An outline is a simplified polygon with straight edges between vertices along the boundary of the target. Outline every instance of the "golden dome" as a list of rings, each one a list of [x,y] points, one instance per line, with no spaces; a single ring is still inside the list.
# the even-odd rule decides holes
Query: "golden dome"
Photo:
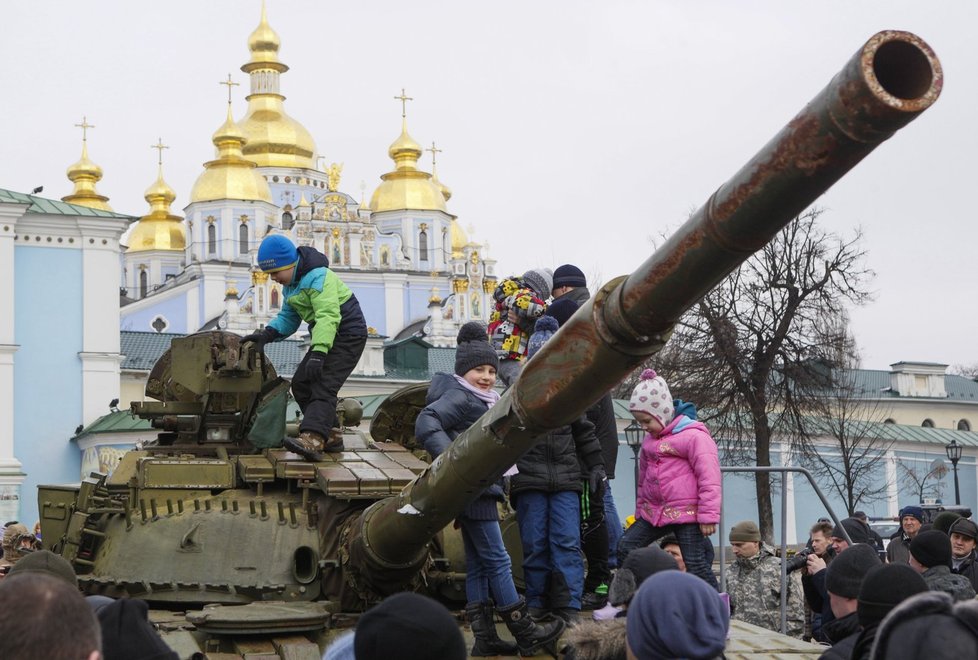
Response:
[[[145,191],[144,197],[150,205],[150,213],[137,222],[129,236],[129,252],[156,250],[164,250],[183,251],[187,245],[182,218],[171,213],[170,206],[176,197],[172,188],[164,181],[160,163],[157,180]]]
[[[80,159],[67,169],[67,178],[75,184],[72,193],[61,199],[66,202],[106,211],[113,211],[108,202],[109,198],[98,193],[96,189],[96,183],[104,176],[101,168],[89,159],[87,151],[87,140],[83,139],[82,153]]]
[[[374,191],[369,207],[372,212],[407,209],[416,210],[439,210],[447,213],[444,195],[433,182],[430,174],[417,169],[417,161],[422,153],[421,147],[407,132],[406,119],[402,119],[402,133],[391,145],[388,152],[395,164],[395,170],[381,176],[382,182]]]
[[[438,179],[435,165],[433,162],[432,171],[432,182],[438,189],[440,191],[446,202],[450,200],[452,196],[452,190]]]
[[[469,241],[468,236],[461,226],[457,219],[453,218],[451,221],[451,241],[452,257],[459,257],[463,256],[463,249],[468,245]]]
[[[213,141],[217,149],[217,159],[204,163],[205,171],[199,176],[192,189],[190,197],[193,202],[229,199],[250,200],[271,202],[272,198],[270,189],[264,177],[255,170],[256,164],[242,156],[242,147],[245,142],[244,134],[239,126],[233,120],[229,103],[227,119],[214,134]]]
[[[263,3],[260,24],[250,36],[248,43],[251,54],[250,61],[240,68],[251,76],[251,93],[247,98],[249,105],[247,113],[240,125],[247,140],[242,153],[259,166],[293,167],[314,169],[315,143],[311,135],[299,122],[288,116],[284,109],[284,97],[279,90],[280,74],[288,71],[288,66],[279,61],[278,52],[280,45],[279,37],[268,24]]]

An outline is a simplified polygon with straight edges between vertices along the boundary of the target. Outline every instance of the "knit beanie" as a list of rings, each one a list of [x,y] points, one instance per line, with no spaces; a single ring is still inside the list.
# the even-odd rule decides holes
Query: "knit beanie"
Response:
[[[457,623],[446,607],[431,598],[411,592],[401,592],[389,597],[362,615],[357,626],[354,641],[355,656],[357,660],[426,660],[430,659],[447,660],[466,660],[468,655],[464,639]]]
[[[546,300],[551,297],[553,283],[552,280],[552,272],[548,269],[538,269],[528,270],[522,277],[524,283],[536,293],[541,300]]]
[[[489,365],[498,369],[499,359],[496,352],[488,342],[487,327],[478,321],[470,321],[461,327],[457,336],[457,345],[455,363],[455,375],[464,376],[469,370],[482,365]]]
[[[876,549],[867,544],[859,543],[849,547],[839,554],[828,564],[825,582],[827,591],[835,594],[844,598],[854,599],[858,597],[863,578],[869,570],[880,565],[880,560]]]
[[[653,417],[665,428],[672,421],[674,414],[673,399],[665,380],[652,369],[645,369],[640,376],[640,380],[633,390],[629,403],[629,411],[634,412],[643,412]]]
[[[960,516],[951,526],[948,533],[948,534],[955,533],[978,540],[978,525],[969,519]]]
[[[620,568],[616,571],[608,590],[608,600],[612,605],[617,606],[629,603],[637,590],[648,577],[664,570],[678,570],[678,564],[673,556],[659,547],[654,545],[636,549],[630,552]]]
[[[852,544],[867,544],[871,543],[869,531],[865,523],[855,518],[846,518],[841,521],[841,524],[836,526],[833,530],[831,536],[834,538],[845,539],[840,526],[845,529],[851,540]]]
[[[560,298],[551,303],[547,308],[546,315],[550,316],[556,319],[559,326],[562,327],[565,323],[579,308],[579,304],[575,301],[568,298]]]
[[[726,606],[716,591],[700,578],[680,571],[662,571],[648,578],[641,586],[630,604],[626,621],[627,641],[635,657],[645,660],[656,660],[668,658],[712,659],[722,654],[725,646],[729,617]]]
[[[265,272],[274,272],[281,271],[296,265],[298,261],[298,252],[296,247],[288,237],[280,234],[270,234],[263,239],[258,250],[257,260],[259,268]]]
[[[933,525],[933,529],[949,534],[949,529],[954,522],[962,516],[954,511],[943,511],[934,518]]]
[[[121,599],[100,609],[97,614],[102,633],[102,660],[178,660],[179,656],[164,642],[148,619],[148,607],[146,602],[138,599]]]
[[[558,267],[553,274],[553,288],[557,288],[565,286],[574,287],[586,287],[586,279],[584,273],[576,266],[569,264],[565,264]]]
[[[529,339],[527,357],[531,358],[536,354],[546,341],[548,341],[558,329],[558,322],[554,317],[545,315],[536,320],[533,333]]]
[[[925,568],[930,568],[943,565],[950,568],[952,564],[952,550],[949,536],[937,530],[922,531],[911,541],[909,549],[911,555]]]
[[[729,542],[761,542],[761,535],[757,524],[752,521],[742,521],[732,526],[729,535]]]
[[[899,603],[915,594],[927,591],[928,587],[922,576],[905,562],[896,564],[887,564],[871,569],[864,578],[859,591],[857,613],[859,622],[864,628],[878,623]]]
[[[38,550],[27,554],[13,565],[9,571],[9,575],[25,573],[45,573],[61,579],[73,586],[77,586],[77,578],[74,570],[70,563],[62,557],[47,550]]]
[[[920,506],[915,506],[909,505],[900,510],[899,516],[902,523],[903,518],[907,516],[911,516],[917,519],[922,524],[924,523],[923,510]]]

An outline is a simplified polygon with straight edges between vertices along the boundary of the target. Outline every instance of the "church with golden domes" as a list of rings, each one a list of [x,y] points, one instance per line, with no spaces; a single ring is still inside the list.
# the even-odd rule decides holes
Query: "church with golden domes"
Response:
[[[286,112],[282,81],[289,67],[279,59],[280,39],[268,22],[264,6],[259,24],[248,39],[249,59],[240,68],[251,79],[244,118],[235,121],[230,75],[226,118],[212,136],[216,157],[204,164],[180,217],[170,208],[177,196],[164,180],[162,158],[158,178],[144,194],[151,210],[132,227],[122,258],[121,330],[183,334],[218,328],[244,334],[264,325],[278,313],[282,302],[281,288],[255,267],[256,250],[264,235],[280,231],[299,245],[312,245],[329,257],[330,266],[358,296],[373,338],[355,375],[383,375],[383,340],[420,336],[433,346],[453,346],[458,325],[470,319],[486,320],[496,282],[495,261],[486,257],[484,246],[471,242],[447,206],[452,193],[436,176],[433,144],[431,173],[418,164],[425,151],[408,131],[405,92],[401,92],[402,111],[400,133],[387,150],[393,163],[367,202],[342,191],[342,164],[320,169],[313,135]],[[94,189],[101,173],[85,153],[68,175],[75,183],[74,204],[108,204]]]

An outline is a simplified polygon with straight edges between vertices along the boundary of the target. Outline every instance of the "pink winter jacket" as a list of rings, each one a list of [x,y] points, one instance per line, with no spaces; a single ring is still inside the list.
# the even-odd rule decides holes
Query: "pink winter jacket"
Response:
[[[679,415],[657,436],[645,434],[639,460],[639,488],[636,516],[657,527],[673,524],[696,523],[719,523],[721,500],[721,477],[717,447],[706,426],[683,415]]]

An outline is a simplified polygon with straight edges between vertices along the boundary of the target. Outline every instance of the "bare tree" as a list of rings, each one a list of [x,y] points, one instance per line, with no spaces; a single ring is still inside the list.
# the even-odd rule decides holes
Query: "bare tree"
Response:
[[[771,445],[775,430],[791,446],[804,446],[804,418],[812,412],[811,402],[824,392],[828,383],[821,365],[831,364],[839,349],[838,324],[847,305],[861,305],[871,298],[865,287],[874,274],[863,266],[865,257],[859,230],[848,240],[824,231],[816,222],[823,211],[813,208],[794,219],[767,246],[748,260],[687,313],[677,325],[670,343],[652,362],[671,384],[673,395],[698,403],[720,446],[723,462],[771,466]],[[756,478],[759,525],[766,540],[774,536],[770,475],[760,472]]]
[[[901,477],[905,486],[917,494],[919,502],[923,503],[927,495],[933,493],[936,497],[940,497],[940,481],[948,472],[947,464],[939,458],[931,462],[926,471],[916,467],[909,466],[902,460],[896,460],[901,472]],[[927,483],[929,479],[935,480],[929,487]]]
[[[950,369],[951,373],[965,377],[971,380],[978,381],[978,363],[973,363],[971,364],[959,364],[955,365]]]

